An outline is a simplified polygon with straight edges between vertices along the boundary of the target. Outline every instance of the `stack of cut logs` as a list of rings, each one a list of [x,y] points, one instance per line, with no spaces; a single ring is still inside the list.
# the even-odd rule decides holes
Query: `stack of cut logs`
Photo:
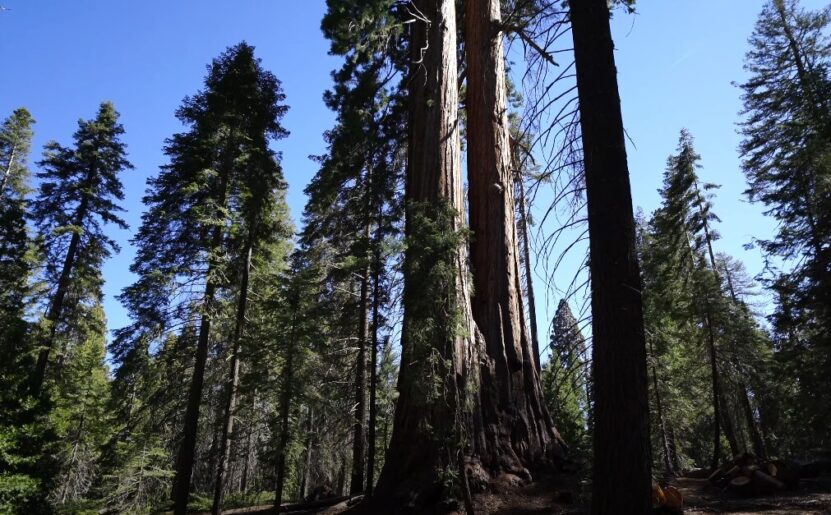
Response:
[[[799,481],[799,473],[797,465],[781,460],[773,460],[762,463],[756,463],[754,457],[749,454],[743,454],[724,464],[712,472],[708,478],[711,483],[721,488],[728,489],[741,496],[756,496],[772,494],[782,490],[796,488]]]

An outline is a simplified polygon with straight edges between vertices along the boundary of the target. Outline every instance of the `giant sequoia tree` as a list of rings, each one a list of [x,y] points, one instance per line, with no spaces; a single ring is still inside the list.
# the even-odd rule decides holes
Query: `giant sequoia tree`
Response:
[[[618,513],[647,513],[650,509],[651,466],[649,442],[649,417],[645,344],[641,292],[641,279],[635,244],[635,230],[623,127],[609,19],[609,6],[606,0],[571,0],[569,4],[573,38],[582,135],[590,246],[593,351],[594,455],[598,458],[593,469],[592,496],[592,512],[597,514]]]
[[[422,510],[439,502],[447,493],[445,486],[458,487],[446,479],[457,474],[464,478],[464,451],[468,416],[462,412],[466,403],[469,376],[474,373],[472,356],[479,346],[477,331],[471,315],[468,293],[462,190],[461,157],[459,134],[455,3],[450,0],[420,0],[414,5],[423,18],[415,20],[410,29],[411,74],[409,96],[408,170],[406,182],[407,209],[404,302],[405,313],[399,391],[390,449],[375,492],[374,502],[380,507],[408,506],[414,510]]]
[[[466,125],[470,228],[472,232],[471,263],[473,270],[473,316],[484,338],[486,359],[481,371],[482,419],[483,428],[476,436],[476,450],[487,469],[493,472],[506,471],[528,475],[528,470],[563,454],[562,443],[543,400],[538,371],[538,356],[528,332],[522,305],[514,198],[514,175],[510,134],[503,40],[504,34],[501,29],[500,0],[470,0],[466,3],[465,51],[467,67]]]
[[[565,451],[542,399],[535,353],[528,337],[522,310],[514,216],[513,180],[501,31],[492,31],[500,24],[499,2],[469,2],[467,12],[468,124],[471,230],[469,237],[464,230],[459,135],[456,46],[456,15],[454,2],[427,0],[416,3],[409,36],[410,51],[408,169],[406,193],[407,210],[404,305],[405,313],[398,401],[390,450],[377,488],[377,503],[421,509],[449,495],[461,494],[469,505],[470,486],[484,487],[489,473],[510,472],[530,477],[529,468],[550,464]],[[471,307],[467,280],[466,249],[471,238],[475,294]],[[476,470],[476,484],[468,485],[468,469]]]

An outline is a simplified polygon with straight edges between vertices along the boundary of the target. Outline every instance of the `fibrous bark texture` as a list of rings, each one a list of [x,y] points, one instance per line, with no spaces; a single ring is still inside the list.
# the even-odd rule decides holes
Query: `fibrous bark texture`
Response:
[[[409,101],[408,168],[406,188],[407,218],[405,230],[408,242],[405,258],[404,311],[401,364],[393,431],[387,456],[368,513],[422,513],[433,510],[462,486],[456,481],[466,453],[467,428],[471,426],[465,401],[468,382],[476,372],[471,365],[478,345],[477,332],[470,311],[466,245],[464,239],[452,236],[463,229],[463,199],[458,111],[456,13],[454,0],[415,0],[411,8],[416,17],[410,28],[411,75],[409,79]]]
[[[473,292],[472,306],[475,322],[484,336],[485,346],[481,374],[481,399],[482,427],[477,427],[475,444],[485,469],[494,472],[510,472],[528,476],[530,469],[547,464],[562,456],[565,448],[544,403],[537,365],[537,357],[527,330],[522,306],[514,198],[514,172],[512,165],[507,105],[507,94],[499,0],[468,0],[466,4],[465,27],[468,87],[466,97],[470,226],[472,234],[471,257],[473,272]]]

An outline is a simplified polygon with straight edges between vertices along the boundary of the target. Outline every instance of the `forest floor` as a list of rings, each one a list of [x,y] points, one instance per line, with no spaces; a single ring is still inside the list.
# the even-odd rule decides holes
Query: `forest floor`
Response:
[[[816,479],[803,479],[797,490],[776,495],[751,498],[740,498],[714,487],[705,479],[679,478],[669,482],[680,490],[684,497],[684,515],[701,515],[713,513],[783,515],[831,515],[831,476],[827,475]],[[551,476],[526,485],[517,484],[509,477],[497,482],[493,492],[478,494],[474,497],[474,506],[476,515],[524,515],[579,514],[587,513],[588,497],[586,485],[573,477]],[[323,509],[286,512],[295,515],[336,515],[348,510],[347,502]],[[270,505],[225,511],[224,514],[267,514],[276,513]],[[464,515],[463,510],[451,515]]]
[[[705,479],[678,478],[673,483],[684,495],[685,514],[694,515],[713,513],[749,514],[754,513],[763,513],[767,515],[789,515],[804,514],[808,515],[831,514],[831,475],[813,479],[802,479],[797,490],[770,496],[743,498],[724,492],[713,486]]]

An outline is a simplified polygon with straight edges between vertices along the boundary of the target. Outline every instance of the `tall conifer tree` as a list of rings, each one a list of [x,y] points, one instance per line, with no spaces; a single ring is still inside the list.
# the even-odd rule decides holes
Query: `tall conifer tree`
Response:
[[[104,261],[119,249],[114,240],[104,233],[104,225],[111,224],[123,229],[128,228],[118,213],[124,210],[117,204],[124,198],[119,174],[133,167],[126,158],[126,148],[121,140],[124,130],[118,119],[119,115],[111,102],[103,102],[94,119],[79,121],[79,129],[73,134],[74,148],[65,147],[56,142],[51,142],[46,145],[38,176],[40,184],[37,200],[32,205],[31,215],[42,238],[45,264],[44,278],[50,289],[41,346],[32,379],[32,391],[37,395],[42,389],[56,336],[68,326],[78,320],[68,317],[82,307],[84,301],[101,287],[100,269]]]

